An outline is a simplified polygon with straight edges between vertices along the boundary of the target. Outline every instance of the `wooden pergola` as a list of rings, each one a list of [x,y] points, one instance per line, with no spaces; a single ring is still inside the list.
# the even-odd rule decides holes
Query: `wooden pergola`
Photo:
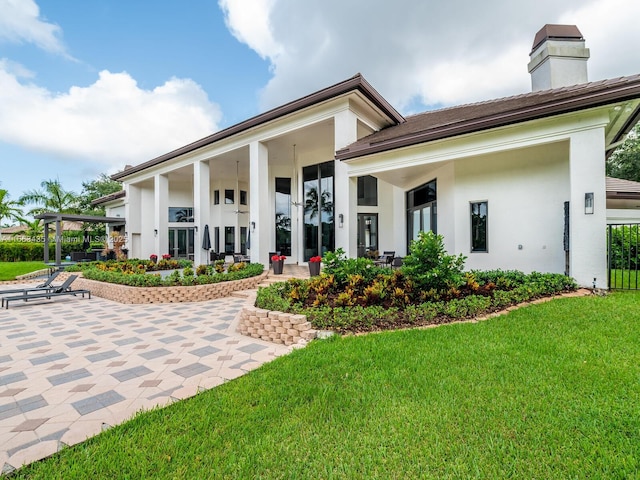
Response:
[[[55,254],[55,265],[60,267],[61,263],[62,226],[62,221],[70,221],[88,223],[103,223],[111,225],[125,225],[125,219],[120,217],[107,217],[84,215],[47,212],[36,216],[34,218],[42,220],[44,225],[44,263],[49,263],[49,224],[55,222],[56,233],[55,238],[56,247]]]

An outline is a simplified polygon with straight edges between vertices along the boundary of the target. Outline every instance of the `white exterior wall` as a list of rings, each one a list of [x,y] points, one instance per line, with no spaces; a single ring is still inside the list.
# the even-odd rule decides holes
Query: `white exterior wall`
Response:
[[[456,161],[455,168],[454,206],[455,210],[455,253],[467,256],[466,269],[515,269],[527,272],[534,271],[564,273],[565,257],[563,246],[564,212],[564,202],[569,199],[569,165],[563,153],[566,149],[540,147],[526,151],[501,153]],[[471,235],[470,202],[488,201],[488,252],[471,252]],[[439,226],[446,222],[446,218],[441,212],[441,198],[447,194],[438,184],[438,220]]]
[[[570,152],[571,215],[570,244],[571,253],[570,262],[570,274],[580,285],[607,288],[606,235],[606,200],[605,161],[604,157],[605,143],[604,129],[602,127],[574,132],[571,136]],[[585,193],[594,192],[594,213],[589,215],[585,214]]]

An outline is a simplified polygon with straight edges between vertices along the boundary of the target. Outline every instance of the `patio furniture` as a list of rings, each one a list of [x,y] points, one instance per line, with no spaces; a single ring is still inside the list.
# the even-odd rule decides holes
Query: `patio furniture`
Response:
[[[50,298],[66,295],[73,295],[82,294],[82,298],[86,293],[91,299],[91,294],[90,290],[81,289],[71,290],[70,286],[77,277],[77,275],[71,275],[61,285],[38,289],[23,289],[20,295],[15,295],[2,298],[2,304],[7,310],[10,302],[20,300],[25,301],[35,299],[52,299]]]
[[[391,264],[391,267],[394,269],[402,267],[403,263],[403,258],[401,257],[394,257]]]
[[[383,254],[378,257],[374,262],[376,265],[386,267],[386,266],[391,267],[392,262],[395,256],[395,251],[384,251]]]
[[[19,293],[25,290],[44,290],[48,288],[52,288],[51,282],[59,275],[60,271],[54,271],[44,282],[34,287],[28,288],[24,288],[5,290],[0,291],[0,295],[4,295],[14,293]]]
[[[242,262],[246,263],[250,263],[250,257],[247,255],[240,253],[234,253],[233,255],[234,263],[238,263]]]

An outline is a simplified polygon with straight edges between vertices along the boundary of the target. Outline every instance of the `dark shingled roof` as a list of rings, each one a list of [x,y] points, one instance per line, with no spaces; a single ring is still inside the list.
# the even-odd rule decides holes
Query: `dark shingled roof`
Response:
[[[124,190],[120,190],[120,191],[109,194],[98,198],[93,200],[91,203],[92,206],[99,205],[117,199],[122,198],[126,196],[126,191]]]
[[[404,121],[404,117],[366,81],[361,74],[357,73],[353,77],[268,111],[208,136],[156,158],[135,166],[126,169],[111,176],[112,180],[120,180],[126,176],[146,169],[213,143],[287,115],[340,96],[353,91],[358,91],[388,117],[390,122],[399,123]]]
[[[640,183],[638,182],[610,177],[606,177],[606,186],[607,198],[624,199],[636,199],[640,198]]]
[[[477,103],[431,111],[407,117],[406,122],[386,128],[367,136],[337,152],[336,159],[345,160],[408,146],[551,116],[605,105],[640,98],[640,75],[630,76],[535,92]],[[620,140],[630,130],[640,117],[640,107],[633,114],[613,142]]]

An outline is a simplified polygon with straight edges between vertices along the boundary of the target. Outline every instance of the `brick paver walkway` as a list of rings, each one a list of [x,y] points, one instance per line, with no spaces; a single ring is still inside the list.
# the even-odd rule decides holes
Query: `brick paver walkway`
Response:
[[[64,446],[78,443],[108,427],[123,422],[138,411],[185,398],[239,376],[278,356],[290,352],[289,348],[242,336],[236,332],[236,315],[247,300],[233,297],[205,302],[173,304],[125,305],[95,297],[91,299],[63,297],[50,301],[11,304],[9,310],[0,310],[0,469],[4,473],[54,453]]]

